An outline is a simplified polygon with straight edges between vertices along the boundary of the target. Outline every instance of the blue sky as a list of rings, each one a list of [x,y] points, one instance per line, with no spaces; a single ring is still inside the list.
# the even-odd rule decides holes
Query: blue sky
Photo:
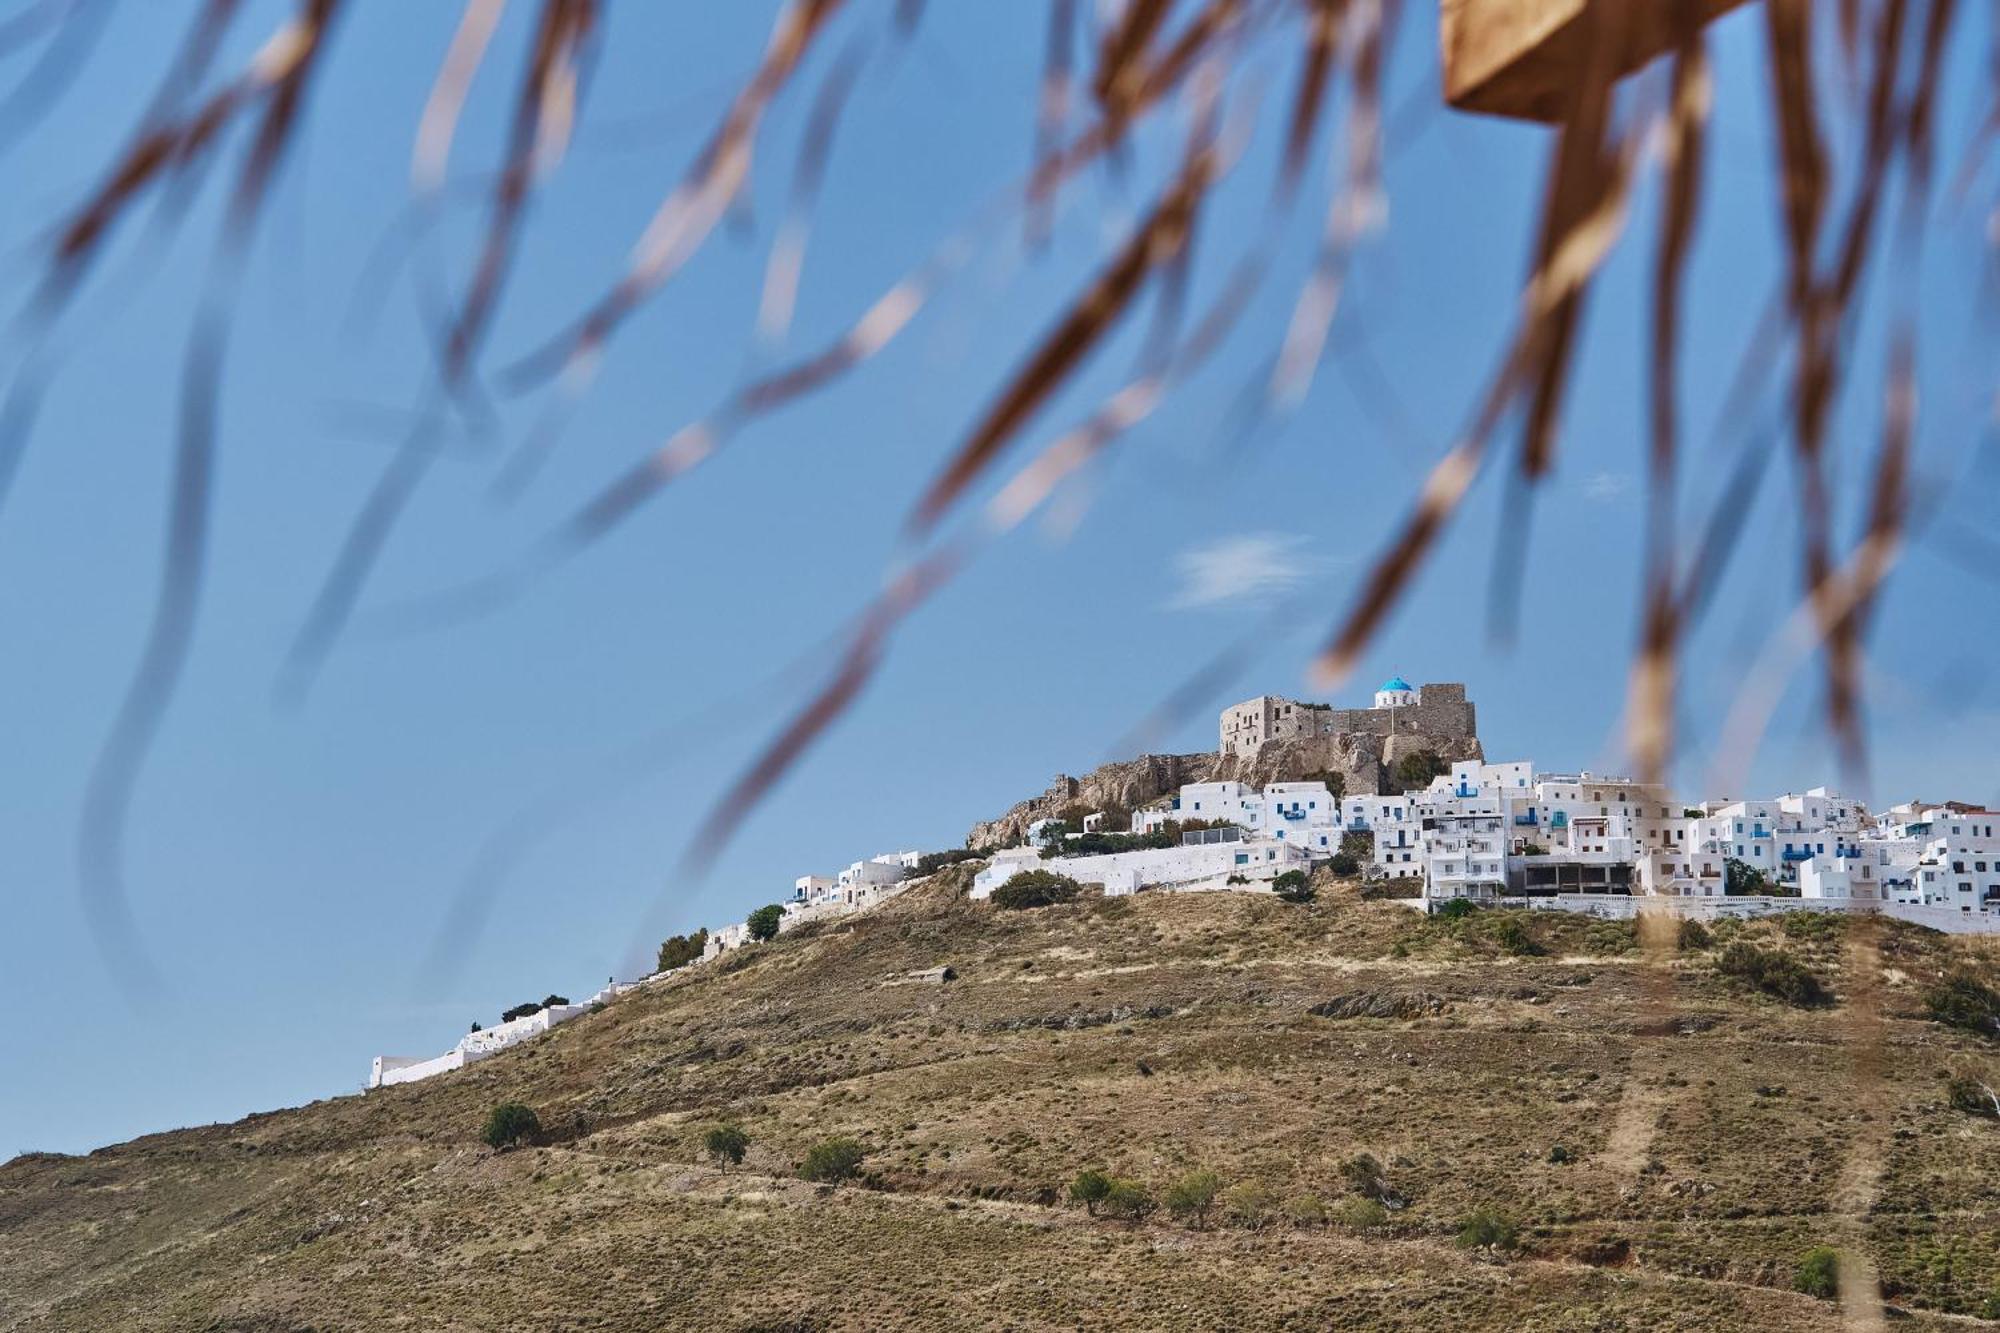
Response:
[[[1037,522],[994,547],[909,623],[862,701],[751,816],[704,881],[678,869],[708,805],[828,666],[827,644],[899,557],[904,514],[1024,350],[1143,208],[1181,127],[1142,135],[1125,177],[1095,172],[1070,190],[1046,255],[997,235],[900,341],[848,382],[759,424],[613,536],[491,615],[412,632],[381,612],[504,566],[614,474],[713,403],[753,365],[757,289],[811,91],[851,34],[884,29],[880,4],[837,26],[772,116],[746,225],[727,229],[623,331],[547,465],[519,498],[496,500],[491,480],[546,400],[500,396],[494,430],[452,438],[369,584],[363,614],[299,709],[273,705],[279,663],[347,525],[391,453],[428,374],[412,274],[462,275],[480,215],[462,204],[376,301],[364,276],[407,205],[410,138],[457,7],[363,4],[346,20],[250,266],[229,348],[210,570],[189,670],[137,790],[127,842],[133,913],[169,987],[134,1002],[108,974],[77,903],[76,832],[84,782],[137,657],[155,584],[181,354],[218,210],[207,198],[171,240],[125,235],[63,330],[60,365],[0,525],[0,964],[18,1015],[0,1038],[0,1150],[71,1149],[355,1090],[375,1053],[431,1054],[519,999],[587,992],[662,934],[727,921],[859,856],[957,844],[970,823],[1108,757],[1113,742],[1222,646],[1269,622],[1243,673],[1161,746],[1210,749],[1217,708],[1261,691],[1309,695],[1303,669],[1486,375],[1518,294],[1547,132],[1440,110],[1430,7],[1410,11],[1390,76],[1389,227],[1363,258],[1311,397],[1283,427],[1246,440],[1228,427],[1240,392],[1275,346],[1310,257],[1325,173],[1287,228],[1277,278],[1216,362]],[[1592,304],[1556,475],[1538,499],[1517,642],[1497,648],[1484,629],[1502,490],[1489,475],[1341,699],[1360,702],[1380,675],[1468,682],[1491,757],[1614,768],[1638,574],[1647,262],[1656,199],[1649,188]],[[938,3],[900,54],[878,42],[841,129],[807,259],[790,351],[816,349],[1024,168],[1042,37],[1038,7]],[[493,340],[493,367],[530,348],[599,293],[763,46],[771,5],[615,6],[579,136],[533,214]],[[1899,570],[1871,641],[1871,796],[2000,797],[1994,585],[1921,542]],[[1700,515],[1726,485],[1741,432],[1712,430],[1724,385],[1779,267],[1759,24],[1747,10],[1719,25],[1716,154],[1692,277],[1687,503]],[[15,305],[38,277],[48,222],[79,197],[136,118],[190,4],[122,5],[77,84],[1,161],[0,284]],[[1977,470],[1991,388],[1977,209],[1939,210],[1922,265],[1920,474],[1956,522],[1991,533],[1992,460]],[[1683,786],[1699,792],[1747,665],[1797,598],[1794,480],[1775,463],[1689,667]],[[1750,774],[1758,791],[1839,780],[1809,671],[1790,690]],[[1262,224],[1276,141],[1261,132],[1202,226],[1197,305]],[[512,7],[469,108],[453,171],[467,180],[495,155],[527,33],[527,6]],[[1834,440],[1842,476],[1857,476],[1874,448],[1883,337],[1870,321]],[[1142,316],[1033,425],[1028,446],[1082,416],[1132,365]],[[1987,35],[1969,10],[1954,42],[1943,161],[1956,169]],[[425,972],[448,902],[472,876],[491,916]],[[1290,51],[1256,51],[1271,121],[1294,76]],[[229,54],[240,61],[282,10],[254,4]],[[27,346],[16,328],[0,344],[10,374]]]

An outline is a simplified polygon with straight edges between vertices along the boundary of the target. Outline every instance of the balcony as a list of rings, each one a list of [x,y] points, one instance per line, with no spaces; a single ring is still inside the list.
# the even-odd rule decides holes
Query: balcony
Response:
[[[1788,848],[1779,853],[1782,861],[1789,862],[1800,862],[1812,859],[1814,854],[1811,849],[1807,848],[1795,850]]]
[[[1518,826],[1535,826],[1538,821],[1535,812],[1524,813],[1513,816],[1513,823]]]

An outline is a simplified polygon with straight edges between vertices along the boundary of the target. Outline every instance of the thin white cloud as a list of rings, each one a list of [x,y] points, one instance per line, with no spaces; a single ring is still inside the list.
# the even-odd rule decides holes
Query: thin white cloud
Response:
[[[1585,478],[1582,484],[1582,492],[1585,499],[1597,503],[1610,503],[1624,497],[1632,488],[1631,479],[1624,475],[1607,471],[1598,471]]]
[[[1227,605],[1251,605],[1268,602],[1297,585],[1310,573],[1314,563],[1305,553],[1307,538],[1293,534],[1255,533],[1215,540],[1186,550],[1174,557],[1180,583],[1167,605],[1173,609],[1191,609]]]

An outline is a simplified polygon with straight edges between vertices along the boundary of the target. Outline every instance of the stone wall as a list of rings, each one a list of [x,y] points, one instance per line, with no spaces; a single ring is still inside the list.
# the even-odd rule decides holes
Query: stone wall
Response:
[[[1254,760],[1263,747],[1297,740],[1352,734],[1386,737],[1412,734],[1441,742],[1460,742],[1477,737],[1476,711],[1461,682],[1437,682],[1419,686],[1417,702],[1393,708],[1340,709],[1273,696],[1261,696],[1222,710],[1219,731],[1219,752],[1222,756]]]

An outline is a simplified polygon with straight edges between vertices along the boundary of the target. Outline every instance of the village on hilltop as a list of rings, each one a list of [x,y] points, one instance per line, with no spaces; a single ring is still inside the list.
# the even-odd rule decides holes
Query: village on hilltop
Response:
[[[1798,910],[1877,912],[1950,933],[2000,933],[2000,813],[1958,802],[1907,802],[1878,813],[1823,786],[1770,799],[1682,802],[1664,785],[1597,773],[1539,773],[1531,761],[1486,763],[1476,735],[1476,713],[1461,683],[1409,685],[1399,675],[1383,683],[1370,708],[1344,710],[1265,695],[1223,710],[1213,771],[1243,775],[1182,783],[1123,809],[1060,805],[1084,789],[1061,775],[1048,794],[975,831],[1012,832],[1004,846],[979,845],[938,853],[894,852],[855,862],[834,876],[803,875],[786,901],[758,909],[747,920],[669,940],[652,977],[608,986],[583,1004],[552,1004],[470,1033],[442,1057],[376,1057],[368,1087],[409,1082],[454,1069],[536,1036],[626,991],[814,921],[868,911],[947,864],[980,860],[968,896],[983,901],[1024,875],[1048,871],[1112,897],[1147,891],[1284,893],[1320,866],[1375,886],[1383,896],[1429,913],[1451,903],[1538,908],[1628,919],[1643,910],[1699,919]],[[1254,785],[1245,778],[1264,771],[1299,774]]]

